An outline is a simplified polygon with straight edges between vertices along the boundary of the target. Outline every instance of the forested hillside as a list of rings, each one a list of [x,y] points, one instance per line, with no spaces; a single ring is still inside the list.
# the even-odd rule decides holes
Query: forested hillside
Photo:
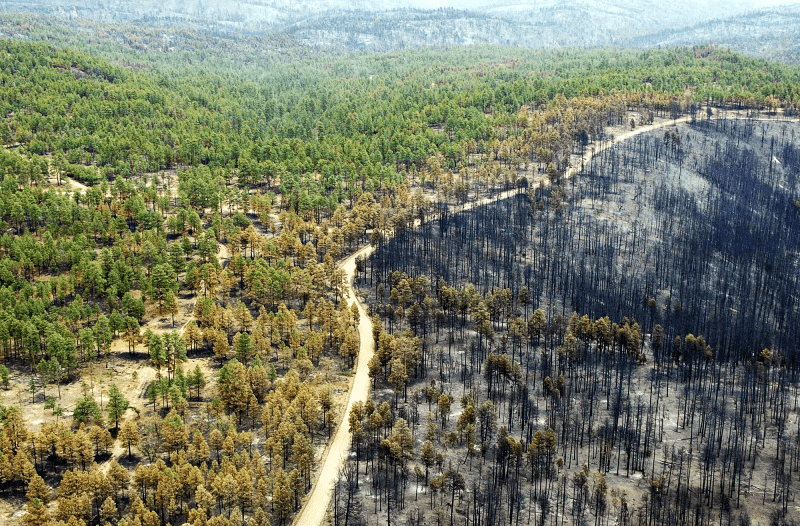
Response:
[[[622,3],[599,0],[589,1],[501,2],[489,6],[470,9],[464,7],[431,9],[426,6],[386,9],[378,12],[356,8],[333,9],[304,17],[285,26],[281,31],[293,36],[302,42],[325,49],[342,47],[350,51],[387,51],[436,45],[463,45],[476,44],[511,45],[525,48],[546,49],[569,47],[591,48],[626,44],[635,38],[639,47],[659,45],[659,39],[650,37],[654,33],[674,34],[677,29],[735,14],[739,25],[729,24],[726,39],[688,38],[680,40],[681,44],[723,42],[738,50],[751,35],[749,24],[740,17],[751,6],[743,2],[694,2],[672,1],[666,10],[662,2],[642,0]],[[772,37],[780,31],[771,29],[764,24],[761,33],[774,44],[778,53],[790,45]]]
[[[796,4],[773,8],[757,10],[731,17],[718,17],[713,20],[697,23],[677,31],[662,31],[633,38],[625,44],[636,47],[650,47],[708,43],[713,42],[717,44],[731,47],[749,55],[791,63],[797,63],[800,59],[800,50],[796,37],[800,23],[800,7]]]
[[[695,393],[709,404],[740,398],[754,468],[744,469],[742,448],[711,455],[775,486],[755,494],[774,501],[756,512],[788,511],[796,483],[793,329],[784,331],[795,315],[792,208],[798,200],[792,139],[800,70],[711,47],[638,51],[529,51],[500,47],[471,47],[357,55],[319,54],[279,39],[218,37],[200,31],[77,24],[73,27],[19,16],[3,18],[3,31],[17,38],[0,41],[0,336],[0,498],[0,522],[14,524],[287,524],[303,505],[330,437],[343,425],[353,430],[357,472],[367,473],[373,489],[339,493],[333,519],[356,522],[366,503],[378,507],[381,520],[494,522],[500,511],[510,524],[536,512],[540,524],[568,516],[608,520],[600,498],[581,484],[567,505],[567,489],[588,449],[595,452],[589,470],[607,470],[627,454],[625,470],[667,501],[695,488],[677,462],[675,481],[650,485],[658,470],[642,467],[667,456],[639,443],[633,429],[665,406],[643,406],[634,425],[630,392],[647,387],[682,389],[681,429],[703,416],[703,432],[728,439],[734,431],[707,423],[712,410],[687,407]],[[375,259],[358,265],[380,357],[370,364],[377,397],[350,415],[344,412],[360,347],[361,311],[344,300],[350,287],[340,261],[368,243],[378,248]],[[447,252],[444,230],[457,231],[503,271],[446,264],[455,274],[410,267],[404,251],[420,242],[431,257]],[[663,160],[687,178],[710,178],[717,193],[691,195],[707,205],[684,210],[680,181],[638,187]],[[714,479],[696,493],[698,524],[733,502],[744,482]],[[602,223],[589,204],[602,201],[608,214],[616,199],[626,203],[624,221],[641,212],[649,242],[629,239],[630,229]],[[577,428],[567,421],[601,390],[613,429]],[[692,120],[692,124],[643,136],[617,155],[605,149],[614,133]],[[742,313],[729,340],[716,341],[728,318],[715,310],[746,309],[755,285],[766,295],[754,312]],[[682,268],[672,249],[694,255],[706,219],[717,232],[712,249]],[[460,211],[455,208],[512,188],[521,190],[516,202]],[[723,213],[741,191],[753,195],[754,205],[775,209],[745,219],[746,205],[739,205],[736,221]],[[651,344],[656,327],[679,342],[673,367]],[[487,473],[518,493],[469,493],[467,486]],[[689,222],[687,235],[658,250],[669,216]],[[413,472],[416,494],[437,500],[411,517],[405,501]],[[736,251],[739,229],[766,231],[756,250]],[[518,494],[533,479],[540,509],[560,506],[561,513],[540,513]],[[687,280],[667,296],[663,287],[695,269],[702,284]],[[738,187],[722,176],[733,164],[747,170]],[[740,110],[769,122],[727,120],[721,114]],[[618,257],[644,261],[642,272],[627,272]],[[423,400],[435,414],[425,431],[419,424]],[[534,469],[520,460],[538,435]],[[499,212],[513,232],[490,233]],[[778,476],[764,467],[772,457],[786,460]],[[580,172],[581,160],[592,149],[605,152]],[[609,449],[595,438],[575,446],[572,436],[606,436]],[[698,449],[691,447],[683,462],[699,462]],[[757,153],[733,155],[737,141]],[[609,295],[579,295],[585,285]],[[574,308],[588,321],[568,323]],[[732,385],[713,383],[731,370]],[[653,204],[639,213],[639,198]],[[753,327],[753,339],[737,341]],[[784,253],[773,259],[765,246]]]
[[[741,525],[768,519],[771,524],[793,524],[797,449],[798,311],[797,306],[800,216],[794,139],[800,129],[797,119],[738,115],[719,110],[720,115],[705,114],[638,134],[614,146],[594,145],[601,150],[566,181],[551,177],[552,185],[463,211],[442,210],[437,220],[397,233],[362,264],[361,289],[376,310],[376,354],[369,366],[375,389],[373,402],[350,413],[359,458],[347,468],[338,490],[337,522],[343,524],[378,511],[381,522],[446,523],[546,524],[569,518],[569,523],[708,524],[718,517]],[[383,403],[392,407],[388,426],[385,411],[374,412]],[[418,450],[407,438],[423,441]]]
[[[777,39],[786,28],[760,24],[758,36],[771,42],[771,49],[753,47],[747,40],[753,36],[753,16],[741,17],[755,7],[751,0],[674,0],[666,9],[662,1],[638,0],[621,3],[607,0],[552,0],[487,2],[460,1],[383,0],[379,2],[332,0],[314,1],[251,0],[233,3],[219,0],[145,1],[118,0],[113,2],[94,0],[6,0],[0,3],[0,8],[72,24],[88,21],[117,25],[130,24],[142,27],[203,31],[218,36],[238,38],[242,35],[293,40],[316,49],[343,50],[349,52],[386,51],[444,45],[483,44],[552,49],[564,46],[586,48],[628,44],[634,38],[642,45],[657,45],[666,38],[657,34],[685,28],[695,39],[672,40],[681,44],[726,43],[741,51],[771,53],[768,57],[791,57],[784,50],[793,46],[792,42]],[[693,31],[691,27],[729,16],[727,31],[710,40]]]

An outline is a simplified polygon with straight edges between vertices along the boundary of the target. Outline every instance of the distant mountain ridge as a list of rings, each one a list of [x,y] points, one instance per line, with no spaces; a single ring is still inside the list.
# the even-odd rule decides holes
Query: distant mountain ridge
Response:
[[[756,10],[734,17],[710,20],[674,31],[663,31],[633,38],[626,42],[626,46],[635,47],[653,47],[712,43],[729,47],[753,56],[793,63],[800,63],[800,4]]]
[[[688,1],[670,2],[667,10],[660,1],[646,0],[623,4],[606,0],[577,0],[561,2],[546,0],[535,4],[507,2],[473,10],[442,9],[428,10],[408,8],[381,12],[331,10],[289,25],[282,30],[303,42],[315,46],[343,46],[352,50],[381,51],[427,45],[499,44],[533,48],[622,46],[649,47],[663,45],[722,44],[754,55],[796,62],[800,57],[795,51],[800,30],[800,4],[784,8],[768,8],[752,11],[750,3],[739,1],[722,2]],[[766,20],[773,20],[780,15],[782,22],[772,29]],[[706,30],[711,23],[719,29],[715,34]],[[750,30],[759,27],[756,40]],[[731,17],[720,21],[721,12]]]
[[[248,0],[236,3],[217,0],[0,0],[0,9],[29,12],[71,20],[84,19],[105,23],[134,23],[157,27],[184,27],[226,34],[284,34],[308,46],[349,51],[384,51],[433,45],[497,44],[534,48],[624,46],[648,47],[683,44],[722,44],[750,54],[794,62],[799,61],[800,5],[752,10],[752,3],[742,0],[679,0],[666,4],[657,0],[638,0],[622,3],[610,0],[541,0],[503,1],[483,6],[466,9],[445,8],[421,9],[426,4],[419,0],[386,0],[375,2],[364,0]]]

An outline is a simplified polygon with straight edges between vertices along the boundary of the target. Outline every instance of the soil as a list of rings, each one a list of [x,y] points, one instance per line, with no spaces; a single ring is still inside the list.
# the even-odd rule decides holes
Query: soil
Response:
[[[61,185],[56,187],[66,192],[72,192],[76,191],[81,194],[85,194],[89,187],[78,181],[66,176],[61,176]],[[54,176],[50,176],[49,181],[52,185],[57,185],[57,181]]]

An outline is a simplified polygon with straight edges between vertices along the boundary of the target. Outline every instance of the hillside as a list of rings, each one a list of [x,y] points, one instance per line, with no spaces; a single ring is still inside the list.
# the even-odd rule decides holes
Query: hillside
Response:
[[[310,16],[279,29],[301,42],[324,49],[342,48],[354,51],[385,51],[435,45],[460,45],[483,44],[506,45],[530,48],[583,48],[614,46],[642,48],[681,45],[721,45],[755,56],[788,62],[797,62],[798,6],[752,10],[752,4],[747,2],[670,2],[668,10],[659,2],[640,1],[631,3],[574,1],[570,2],[538,2],[534,4],[504,4],[472,10],[446,9],[429,10],[409,8],[377,12],[350,10],[333,10]]]
[[[726,18],[719,18],[680,29],[658,32],[633,38],[623,44],[632,47],[655,47],[713,43],[729,47],[750,55],[793,63],[800,61],[800,45],[796,36],[800,30],[800,4],[784,7],[752,11],[739,15]]]
[[[235,3],[192,0],[188,2],[66,1],[7,0],[0,3],[1,9],[32,13],[76,24],[81,20],[108,24],[132,24],[153,28],[190,29],[228,38],[255,36],[286,37],[300,45],[332,51],[387,51],[426,46],[484,44],[507,45],[531,48],[580,48],[616,45],[648,47],[663,45],[721,44],[762,57],[795,60],[793,33],[795,8],[752,10],[753,4],[742,0],[727,0],[723,2],[670,2],[668,10],[663,8],[663,3],[649,0],[622,3],[599,0],[576,0],[565,2],[501,2],[483,6],[476,3],[433,8],[427,3],[407,1],[349,2],[338,0],[297,2],[253,1]],[[729,19],[719,20],[722,13]]]
[[[358,454],[344,473],[339,489],[338,520],[360,520],[380,499],[379,524],[395,523],[407,512],[419,523],[432,523],[444,513],[452,524],[489,522],[510,526],[519,515],[537,524],[652,521],[657,524],[709,524],[718,514],[741,523],[796,524],[792,505],[776,506],[781,494],[798,489],[784,467],[762,464],[783,454],[786,426],[798,422],[790,370],[797,366],[798,288],[800,221],[797,155],[793,139],[800,130],[797,120],[716,110],[680,120],[656,116],[653,124],[640,128],[617,122],[587,148],[563,179],[540,173],[534,185],[504,192],[504,199],[440,208],[438,216],[385,241],[363,263],[359,289],[380,316],[371,371],[374,384],[372,407],[392,406],[394,428],[356,436]],[[750,389],[771,394],[772,411],[758,411]],[[403,455],[403,434],[416,436],[420,455]],[[366,429],[375,427],[371,408],[350,413]],[[511,165],[495,169],[532,182],[527,170]],[[758,439],[757,453],[746,446]]]

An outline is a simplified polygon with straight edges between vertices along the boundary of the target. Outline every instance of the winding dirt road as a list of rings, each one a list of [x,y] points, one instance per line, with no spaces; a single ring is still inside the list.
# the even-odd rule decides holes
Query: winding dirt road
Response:
[[[292,523],[297,526],[321,526],[324,522],[339,472],[350,452],[351,438],[347,418],[355,401],[366,401],[370,391],[370,380],[368,374],[368,363],[374,354],[374,342],[372,338],[372,323],[363,304],[359,301],[353,287],[353,282],[357,258],[368,257],[374,250],[373,246],[367,245],[362,247],[338,266],[345,272],[348,304],[356,303],[361,314],[358,329],[360,337],[360,347],[355,374],[344,411],[340,415],[340,420],[335,434],[323,453],[317,479],[303,506]],[[581,162],[580,158],[567,169],[563,178],[567,179],[578,173],[582,165],[588,164],[595,155],[637,135],[673,125],[688,122],[691,117],[685,116],[675,119],[665,119],[618,134],[612,139],[595,145],[585,153]],[[457,207],[454,211],[466,211],[478,206],[508,198],[520,192],[520,188],[514,188]],[[732,117],[745,117],[736,111],[715,110],[713,118]],[[539,178],[533,184],[540,186],[549,186],[548,178]],[[774,120],[761,117],[754,117],[760,120]],[[415,220],[415,226],[419,226],[419,220]]]
[[[370,390],[370,379],[368,375],[368,364],[374,353],[374,343],[372,335],[372,325],[369,315],[357,297],[353,285],[357,258],[368,257],[375,249],[368,245],[363,247],[346,259],[339,267],[345,272],[347,301],[348,305],[357,304],[360,315],[358,330],[360,341],[360,347],[355,370],[355,375],[348,396],[346,405],[341,414],[335,434],[323,453],[317,479],[302,508],[295,517],[294,524],[305,526],[315,526],[323,524],[327,510],[333,494],[333,488],[338,478],[339,472],[350,451],[351,437],[347,418],[355,402],[367,400]]]

